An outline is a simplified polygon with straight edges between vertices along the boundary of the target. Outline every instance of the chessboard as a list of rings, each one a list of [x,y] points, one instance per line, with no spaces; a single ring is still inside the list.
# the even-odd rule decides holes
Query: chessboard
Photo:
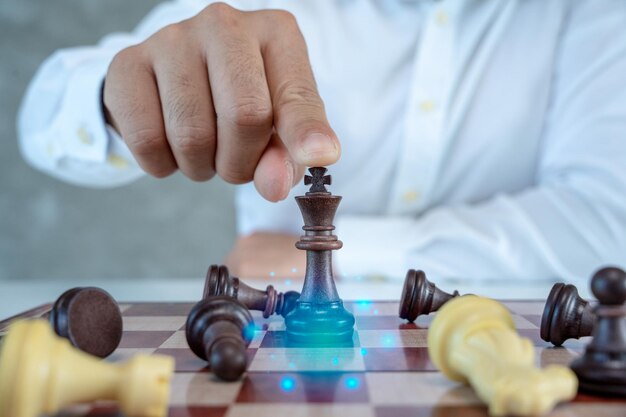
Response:
[[[276,315],[264,320],[260,312],[253,312],[256,326],[255,335],[248,349],[249,369],[240,381],[224,382],[215,379],[202,361],[189,350],[185,338],[184,323],[193,303],[122,303],[124,332],[120,347],[106,360],[111,361],[125,360],[137,352],[171,355],[175,360],[176,366],[171,386],[170,417],[265,417],[331,416],[358,417],[487,416],[487,409],[480,402],[470,387],[462,386],[448,380],[434,368],[427,353],[427,337],[428,327],[435,314],[419,317],[414,324],[398,318],[398,303],[378,301],[347,301],[344,306],[357,318],[352,346],[299,347],[288,342],[282,317]],[[512,313],[519,333],[534,342],[537,365],[560,364],[566,365],[582,353],[589,338],[567,341],[563,347],[556,348],[540,339],[539,330],[544,301],[503,301]],[[574,401],[557,406],[549,415],[553,417],[626,417],[626,399],[596,397],[579,394]],[[121,417],[113,404],[98,403],[88,406],[78,406],[67,409],[61,416]],[[15,318],[39,316],[49,309],[49,304],[0,322],[0,336]]]

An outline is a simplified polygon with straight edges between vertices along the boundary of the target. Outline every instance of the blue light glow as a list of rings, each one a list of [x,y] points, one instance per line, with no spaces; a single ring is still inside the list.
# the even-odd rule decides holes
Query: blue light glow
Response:
[[[335,366],[339,365],[339,358],[336,357],[332,359],[332,364]]]
[[[362,348],[361,347],[360,352],[362,356],[366,356],[368,353],[368,352],[366,348]]]
[[[377,309],[376,309],[373,311],[374,315],[378,315],[379,314],[379,310]]]
[[[288,366],[290,366],[288,367],[294,369],[296,366],[294,362],[289,362]]]
[[[383,335],[382,342],[383,346],[388,347],[393,347],[394,345],[394,340],[393,336],[389,335],[385,335],[384,337]]]
[[[257,328],[255,325],[251,325],[244,328],[244,337],[251,340],[253,339],[257,330]]]
[[[346,388],[351,390],[355,390],[359,388],[360,383],[358,379],[354,377],[348,377],[350,378],[346,378],[344,382]]]
[[[272,271],[268,274],[272,277],[273,277],[277,274],[273,271]]]
[[[281,379],[280,385],[282,390],[288,392],[292,391],[295,389],[296,383],[294,379],[290,377],[285,377]]]
[[[296,273],[297,272],[297,268],[293,267],[291,270],[292,273]]]
[[[292,282],[290,279],[286,279],[285,281],[285,285],[289,286],[290,284],[291,286]]]
[[[361,301],[357,301],[357,307],[365,310],[370,308],[371,306],[371,301],[369,300],[359,300]]]

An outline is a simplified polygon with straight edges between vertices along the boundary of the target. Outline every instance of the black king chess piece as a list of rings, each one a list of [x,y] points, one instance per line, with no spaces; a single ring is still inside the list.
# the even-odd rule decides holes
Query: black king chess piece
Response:
[[[587,346],[584,354],[571,363],[571,367],[578,377],[580,391],[594,394],[626,397],[626,272],[618,268],[609,267],[599,270],[593,277],[591,283],[591,290],[598,300],[598,305],[593,308],[595,315],[595,321],[592,332],[592,340]]]
[[[342,243],[332,232],[335,228],[332,223],[341,198],[327,191],[325,185],[331,185],[331,177],[326,174],[327,169],[322,167],[313,167],[309,169],[311,176],[305,175],[304,184],[312,186],[304,196],[295,197],[306,225],[302,226],[305,233],[295,245],[298,249],[307,251],[307,264],[303,289],[295,307],[285,318],[287,334],[290,341],[307,344],[320,344],[352,341],[355,317],[345,309],[336,289],[332,269],[332,251],[342,248]]]

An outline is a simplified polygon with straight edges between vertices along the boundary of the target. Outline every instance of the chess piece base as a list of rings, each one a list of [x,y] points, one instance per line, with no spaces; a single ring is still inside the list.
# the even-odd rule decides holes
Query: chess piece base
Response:
[[[590,394],[604,396],[609,396],[626,397],[626,369],[623,361],[593,362],[585,361],[582,357],[572,363],[571,368],[576,375],[579,381],[579,391]]]
[[[342,300],[326,303],[317,303],[297,302],[294,310],[289,313],[285,319],[288,339],[289,341],[301,344],[322,344],[351,341],[353,337],[353,328],[355,321],[354,316],[344,308]]]

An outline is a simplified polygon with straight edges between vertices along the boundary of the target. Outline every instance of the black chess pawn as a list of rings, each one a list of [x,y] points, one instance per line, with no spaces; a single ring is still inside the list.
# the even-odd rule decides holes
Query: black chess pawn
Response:
[[[194,306],[188,316],[186,323],[186,338],[189,346],[196,356],[207,361],[212,372],[221,379],[228,381],[237,380],[247,368],[247,358],[246,349],[252,339],[254,331],[254,324],[252,316],[246,307],[234,298],[227,296],[214,296],[202,300]]]
[[[618,268],[610,267],[599,270],[593,277],[591,283],[591,290],[600,303],[592,309],[596,317],[592,333],[592,339],[582,356],[572,362],[571,367],[578,377],[580,391],[593,394],[626,397],[626,272]]]
[[[577,289],[574,285],[561,283],[556,283],[552,288],[546,302],[541,320],[540,335],[543,340],[558,346],[562,345],[566,340],[572,338],[576,339],[591,335],[595,318],[593,313],[591,304],[579,296]]]
[[[102,358],[109,356],[118,347],[122,337],[123,329],[122,315],[117,303],[110,294],[102,289],[94,287],[80,287],[68,290],[57,299],[52,308],[46,315],[53,329],[58,336],[68,339],[73,346],[89,354]]]
[[[413,323],[419,315],[427,315],[438,310],[444,303],[451,299],[460,295],[456,290],[451,294],[444,292],[437,288],[434,284],[427,280],[425,273],[419,270],[410,269],[407,273],[405,279],[399,307],[399,317]]]
[[[309,168],[310,175],[305,176],[305,185],[311,185],[310,190],[303,196],[295,197],[305,223],[303,227],[305,233],[295,245],[298,249],[307,251],[306,271],[303,289],[294,309],[285,318],[287,335],[290,341],[303,344],[351,343],[355,320],[353,315],[345,309],[336,289],[332,269],[332,251],[342,248],[342,242],[332,233],[335,228],[332,223],[341,198],[328,192],[324,186],[331,184],[331,177],[325,174],[327,170],[322,167]]]
[[[245,284],[238,278],[230,275],[226,266],[215,265],[211,265],[208,270],[206,277],[203,295],[203,298],[219,295],[225,295],[237,299],[249,309],[263,311],[263,317],[267,318],[273,314],[279,314],[285,317],[295,306],[296,301],[301,295],[295,291],[290,291],[283,293],[278,292],[272,285],[268,285],[265,291],[252,288]]]

